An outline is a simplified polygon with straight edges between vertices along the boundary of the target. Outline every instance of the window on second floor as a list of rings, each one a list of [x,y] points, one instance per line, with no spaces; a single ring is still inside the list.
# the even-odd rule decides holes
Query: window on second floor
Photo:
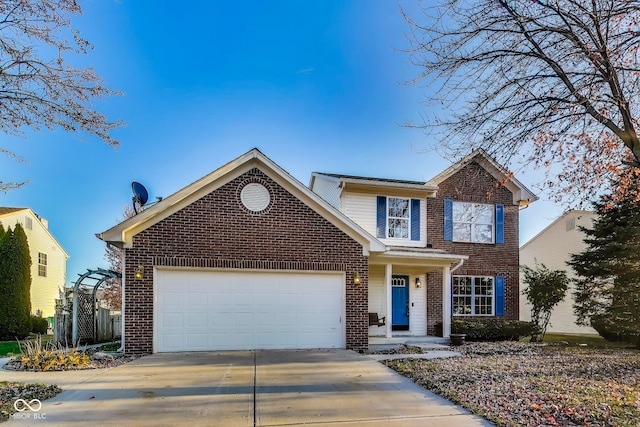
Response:
[[[41,277],[46,277],[47,275],[47,254],[43,253],[39,253],[38,256],[38,275]]]
[[[389,197],[387,200],[388,207],[387,208],[388,212],[387,219],[387,237],[392,238],[400,238],[405,239],[409,238],[410,212],[409,203],[410,205],[410,199],[396,198]]]
[[[378,196],[377,199],[377,220],[376,225],[378,238],[400,239],[411,240],[415,241],[420,239],[420,200],[418,199]]]
[[[499,204],[495,205],[478,203],[454,201],[449,199],[444,199],[444,240],[456,242],[483,243],[504,243],[504,206]]]
[[[494,243],[494,205],[460,202],[453,202],[453,212],[452,216],[453,224],[453,241],[463,242],[486,243]]]

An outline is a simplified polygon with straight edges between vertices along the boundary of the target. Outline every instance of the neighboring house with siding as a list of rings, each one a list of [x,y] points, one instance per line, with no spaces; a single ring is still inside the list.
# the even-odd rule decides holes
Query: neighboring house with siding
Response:
[[[27,237],[31,259],[31,310],[33,315],[39,313],[45,318],[55,316],[55,301],[59,296],[59,290],[64,288],[66,281],[66,263],[69,256],[48,229],[48,221],[34,213],[30,208],[0,207],[0,223],[5,228],[14,228],[17,223],[21,224]]]
[[[584,241],[585,235],[579,227],[589,228],[593,227],[593,221],[597,218],[596,214],[590,211],[578,210],[570,210],[562,215],[530,240],[520,247],[520,263],[534,269],[536,263],[543,264],[551,270],[561,270],[566,271],[569,278],[574,278],[576,273],[565,263],[570,260],[570,255],[579,253],[587,249]],[[581,334],[598,334],[592,327],[578,325],[573,306],[574,302],[573,293],[575,288],[571,284],[564,300],[557,305],[552,312],[549,325],[547,331],[554,333]],[[525,296],[520,294],[520,316],[521,320],[531,321],[531,307]],[[520,288],[524,290],[526,285],[522,283]]]
[[[131,218],[97,235],[106,242],[125,249],[123,300],[124,348],[127,353],[248,349],[323,348],[367,349],[369,336],[433,336],[440,322],[444,336],[449,336],[451,317],[518,317],[518,223],[519,208],[538,198],[483,152],[475,152],[427,182],[384,179],[314,172],[308,188],[255,148]],[[383,326],[370,326],[369,313],[387,318]]]

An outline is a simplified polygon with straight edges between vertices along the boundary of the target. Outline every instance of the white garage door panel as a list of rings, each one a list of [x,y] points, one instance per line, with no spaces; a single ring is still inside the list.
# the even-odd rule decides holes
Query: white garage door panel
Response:
[[[155,274],[154,348],[157,352],[219,350],[309,348],[344,348],[344,278],[343,274],[313,273],[253,272],[249,273],[172,270],[158,269]]]

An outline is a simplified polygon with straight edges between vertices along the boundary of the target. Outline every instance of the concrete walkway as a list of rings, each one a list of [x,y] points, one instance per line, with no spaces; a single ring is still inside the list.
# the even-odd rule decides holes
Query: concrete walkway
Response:
[[[419,341],[415,343],[383,344],[370,344],[369,353],[368,352],[369,357],[378,361],[385,360],[406,359],[404,358],[415,359],[431,359],[455,357],[461,356],[461,353],[453,350],[450,346],[439,343]],[[394,354],[374,353],[377,351],[400,349],[405,344],[421,348],[424,353],[402,353]]]
[[[144,357],[112,369],[55,373],[36,373],[0,371],[0,381],[56,383],[66,390],[54,398],[44,402],[37,418],[11,420],[4,426],[45,425],[59,426],[102,425],[135,426],[291,426],[295,425],[338,426],[487,426],[491,424],[444,399],[427,391],[367,356],[344,350],[331,351],[254,351],[158,354]]]

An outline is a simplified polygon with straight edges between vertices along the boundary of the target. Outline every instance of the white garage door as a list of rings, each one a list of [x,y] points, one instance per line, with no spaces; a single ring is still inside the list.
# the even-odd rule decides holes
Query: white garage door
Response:
[[[344,274],[326,273],[255,272],[222,272],[157,269],[154,278],[154,352],[221,350],[329,348],[344,348]]]

